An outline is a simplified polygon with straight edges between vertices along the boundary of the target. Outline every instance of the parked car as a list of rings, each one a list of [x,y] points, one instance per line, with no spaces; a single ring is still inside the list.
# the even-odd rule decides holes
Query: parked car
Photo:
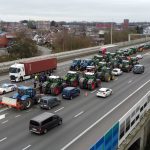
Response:
[[[50,109],[61,104],[61,100],[57,97],[51,96],[45,96],[41,98],[40,101],[40,107],[44,109]]]
[[[14,91],[17,89],[17,85],[15,84],[7,83],[5,83],[1,85],[0,88],[0,94],[5,94],[9,92]]]
[[[136,57],[138,60],[143,58],[144,57],[140,54],[139,53]]]
[[[112,89],[108,88],[100,88],[97,93],[96,95],[99,97],[106,97],[111,95],[112,93]]]
[[[52,113],[46,112],[43,113],[31,119],[29,123],[29,130],[32,132],[39,134],[44,134],[48,132],[48,130],[49,130],[55,127],[56,126],[61,125],[62,123],[62,118],[59,116]]]
[[[80,95],[80,89],[76,87],[68,87],[64,88],[62,92],[62,96],[63,98],[72,100],[73,98]]]
[[[119,68],[115,68],[112,70],[112,74],[117,76],[122,74],[123,73],[121,69]]]
[[[140,74],[144,73],[145,67],[143,65],[139,64],[135,65],[134,65],[133,69],[133,73],[136,74]]]

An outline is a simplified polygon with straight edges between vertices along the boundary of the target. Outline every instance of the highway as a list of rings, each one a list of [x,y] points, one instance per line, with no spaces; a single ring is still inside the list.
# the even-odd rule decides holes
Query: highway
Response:
[[[150,71],[150,57],[148,53],[146,53],[143,60],[140,62],[146,67],[145,73],[141,75],[136,75],[131,72],[129,73],[124,73],[113,81],[108,83],[102,82],[102,87],[108,87],[113,89],[113,93],[110,97],[106,98],[100,98],[96,97],[96,90],[94,91],[81,90],[80,96],[76,98],[71,101],[67,100],[62,100],[62,104],[59,106],[47,111],[60,115],[63,119],[63,124],[55,128],[44,135],[38,135],[30,133],[28,128],[29,126],[29,120],[33,117],[45,111],[40,109],[38,105],[35,106],[28,110],[22,111],[18,111],[13,109],[9,109],[0,112],[0,150],[24,150],[28,149],[35,150],[58,150],[62,149],[75,150],[85,150],[89,148],[91,144],[94,144],[114,123],[138,101],[139,101],[141,97],[145,95],[146,92],[150,90],[150,85],[149,81]],[[125,99],[127,101],[118,107],[107,116],[101,120],[99,126],[96,126],[91,130],[82,138],[82,137],[73,144],[67,148],[66,145],[85,130],[91,126],[95,122],[106,114],[111,110],[117,105]],[[55,74],[60,75],[64,75],[68,68],[70,61],[63,63],[59,64],[59,68]],[[8,76],[1,76],[0,82],[2,83],[8,81]],[[30,81],[23,83],[29,85]],[[147,82],[141,89],[140,87]],[[11,93],[7,94],[8,97]],[[136,90],[139,88],[137,92]],[[87,95],[85,94],[87,91]]]

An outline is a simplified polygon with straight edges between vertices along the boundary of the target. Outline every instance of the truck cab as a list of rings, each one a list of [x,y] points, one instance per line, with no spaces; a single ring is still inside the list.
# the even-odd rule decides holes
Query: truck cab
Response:
[[[25,72],[24,64],[13,64],[15,65],[11,65],[9,69],[9,76],[11,81],[20,82],[18,81],[23,81],[24,80]]]

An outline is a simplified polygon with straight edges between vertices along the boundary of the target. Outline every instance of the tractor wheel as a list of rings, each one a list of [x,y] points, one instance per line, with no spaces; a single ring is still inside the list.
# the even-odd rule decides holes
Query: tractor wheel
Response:
[[[83,83],[80,83],[79,85],[82,90],[83,88]]]
[[[55,95],[59,95],[60,93],[60,88],[58,87],[56,88],[55,89],[54,95],[55,93]]]
[[[95,82],[92,82],[91,86],[91,90],[94,90],[95,88]]]
[[[72,84],[73,87],[77,87],[78,85],[78,81],[76,80],[74,80]]]
[[[32,105],[32,100],[33,99],[29,98],[28,99],[24,101],[24,109],[29,109]]]
[[[108,74],[108,76],[105,76],[105,81],[108,82],[109,82],[111,78]]]
[[[111,75],[111,80],[114,80],[115,78],[115,76],[113,75]]]

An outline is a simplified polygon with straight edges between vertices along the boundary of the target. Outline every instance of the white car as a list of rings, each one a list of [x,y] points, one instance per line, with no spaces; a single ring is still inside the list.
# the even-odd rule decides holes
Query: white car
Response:
[[[123,73],[121,69],[119,68],[115,68],[112,70],[112,74],[117,76],[122,74]]]
[[[135,57],[138,59],[142,59],[144,57],[140,54],[139,54]]]
[[[7,83],[5,83],[1,85],[0,88],[0,94],[4,94],[9,92],[14,91],[17,89],[17,85],[15,84]]]
[[[96,95],[99,97],[106,97],[112,94],[112,89],[108,88],[100,88],[97,93]]]

